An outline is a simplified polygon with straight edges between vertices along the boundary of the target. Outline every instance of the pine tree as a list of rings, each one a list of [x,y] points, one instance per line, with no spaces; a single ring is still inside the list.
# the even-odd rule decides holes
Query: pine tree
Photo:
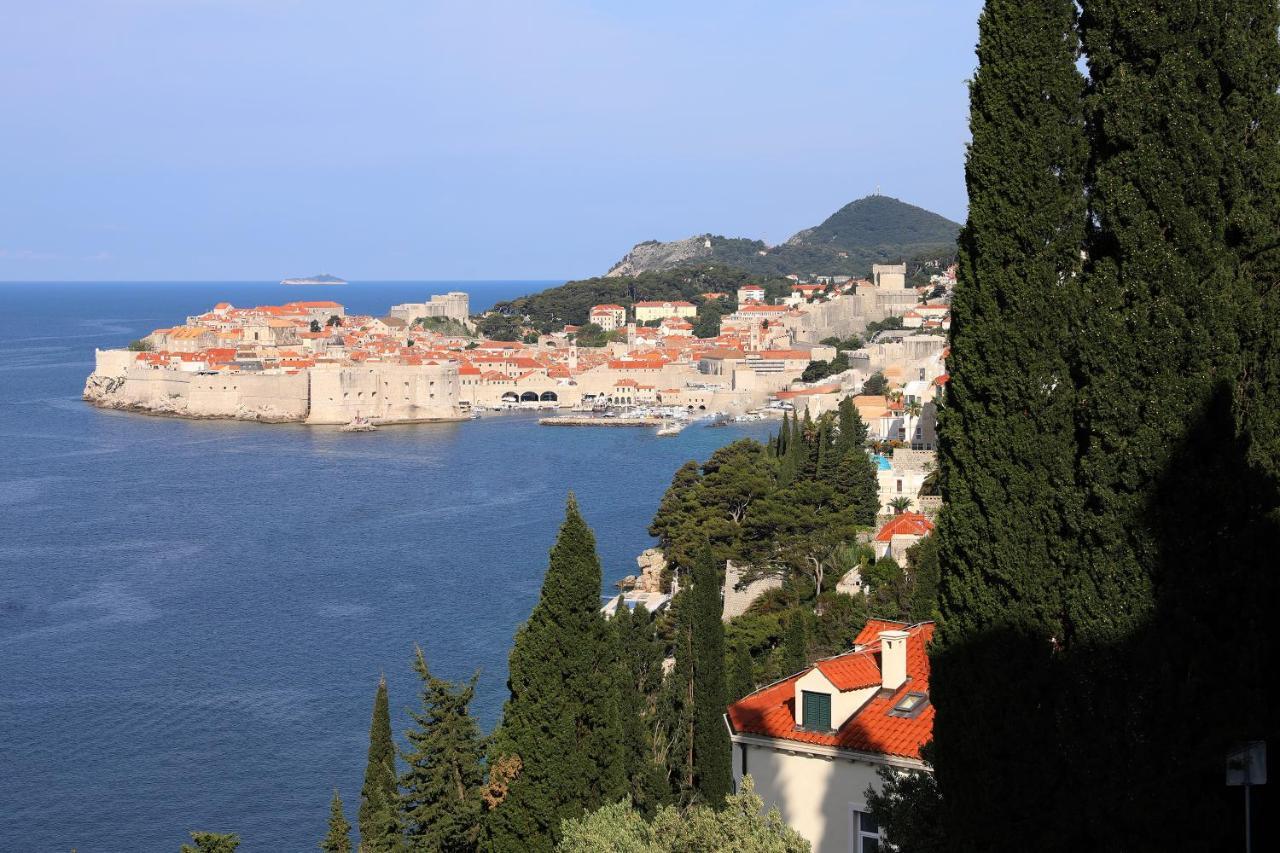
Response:
[[[615,634],[599,613],[601,569],[592,534],[571,494],[539,598],[528,622],[518,632],[510,658],[508,685],[510,694],[490,751],[492,762],[504,756],[519,756],[523,768],[510,784],[505,800],[488,815],[485,848],[500,851],[550,851],[558,837],[562,821],[622,797],[626,784],[618,690],[618,653]]]
[[[397,788],[395,762],[395,747],[391,730],[387,686],[385,677],[381,677],[375,695],[370,728],[370,738],[364,782],[361,791],[361,803],[358,816],[358,821],[362,843],[375,832],[374,823],[379,802],[395,806],[397,795]]]
[[[947,405],[940,411],[940,465],[945,508],[939,524],[943,617],[933,656],[930,697],[936,705],[937,776],[956,848],[1001,849],[992,839],[1027,831],[1025,821],[1012,819],[1062,800],[1053,731],[1051,643],[1066,630],[1060,581],[1072,558],[1069,532],[1075,523],[1073,385],[1068,346],[1079,281],[1085,222],[1084,171],[1087,157],[1073,0],[988,0],[979,22],[978,68],[970,90],[972,141],[965,166],[970,211],[959,241],[958,281],[953,302]]]
[[[329,820],[327,836],[317,845],[326,853],[351,853],[351,845],[350,834],[351,826],[345,817],[342,801],[336,788],[331,801],[331,812]]]
[[[412,714],[415,725],[405,733],[410,749],[402,755],[408,768],[400,780],[402,820],[411,850],[464,853],[475,849],[479,830],[483,776],[483,743],[479,728],[469,711],[478,675],[465,684],[455,685],[431,674],[420,648],[415,648],[414,668],[421,680],[421,711]]]

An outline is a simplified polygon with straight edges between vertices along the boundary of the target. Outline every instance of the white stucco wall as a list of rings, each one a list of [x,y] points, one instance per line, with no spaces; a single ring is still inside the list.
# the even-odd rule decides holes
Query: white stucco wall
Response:
[[[847,853],[851,852],[851,810],[865,810],[867,788],[880,786],[875,763],[855,759],[831,749],[813,748],[814,752],[826,751],[827,755],[812,754],[804,749],[788,752],[774,748],[764,739],[735,735],[732,740],[734,785],[741,784],[745,748],[746,771],[753,777],[757,794],[764,800],[766,809],[776,805],[784,821],[812,843],[814,853]]]

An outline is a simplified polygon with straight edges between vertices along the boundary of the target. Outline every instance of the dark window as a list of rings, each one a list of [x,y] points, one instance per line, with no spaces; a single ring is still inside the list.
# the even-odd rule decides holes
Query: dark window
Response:
[[[866,812],[854,811],[855,849],[856,853],[879,853],[880,843],[878,824],[873,816]]]
[[[807,691],[802,691],[802,727],[806,729],[826,731],[831,729],[831,694]]]

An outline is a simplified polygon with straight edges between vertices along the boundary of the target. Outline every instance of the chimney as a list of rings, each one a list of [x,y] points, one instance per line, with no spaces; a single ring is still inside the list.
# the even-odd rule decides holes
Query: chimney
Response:
[[[888,630],[879,632],[881,647],[881,655],[882,689],[897,690],[907,680],[906,661],[906,645],[909,633],[901,630]]]

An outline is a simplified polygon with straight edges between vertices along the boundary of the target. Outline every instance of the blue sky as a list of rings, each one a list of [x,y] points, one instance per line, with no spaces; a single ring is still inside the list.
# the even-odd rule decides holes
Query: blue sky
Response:
[[[875,188],[957,219],[964,215],[963,154],[979,0],[773,0],[617,0],[35,0],[6,3],[0,43],[0,280],[265,279],[330,270],[351,279],[566,278],[600,274],[636,242],[710,232],[780,241]]]

